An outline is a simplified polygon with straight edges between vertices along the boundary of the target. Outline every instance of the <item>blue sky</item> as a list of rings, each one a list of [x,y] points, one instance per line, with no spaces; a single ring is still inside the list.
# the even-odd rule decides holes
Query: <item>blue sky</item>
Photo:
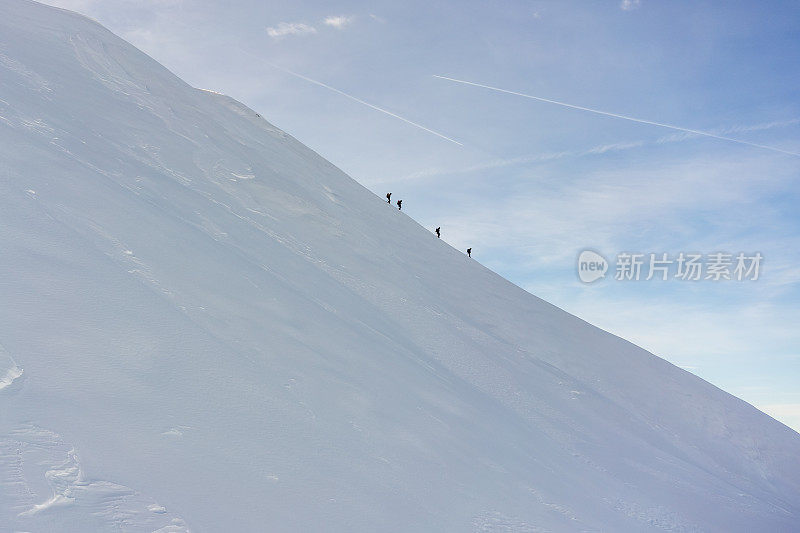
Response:
[[[458,249],[473,248],[473,257],[531,292],[599,326],[628,339],[714,383],[800,431],[800,157],[582,111],[435,78],[447,76],[591,108],[720,135],[796,153],[800,152],[800,9],[795,2],[659,2],[640,0],[598,2],[430,1],[313,2],[233,0],[225,3],[190,0],[54,0],[47,2],[88,14],[151,55],[192,85],[233,95],[323,155],[380,196],[390,191],[404,200],[404,211],[429,228],[442,227],[442,237]],[[576,255],[588,247],[613,260],[618,252],[667,253],[760,252],[764,257],[760,279],[753,282],[613,281],[613,273],[595,284],[581,284],[576,275]],[[461,143],[457,144],[324,87],[285,72],[301,74]]]

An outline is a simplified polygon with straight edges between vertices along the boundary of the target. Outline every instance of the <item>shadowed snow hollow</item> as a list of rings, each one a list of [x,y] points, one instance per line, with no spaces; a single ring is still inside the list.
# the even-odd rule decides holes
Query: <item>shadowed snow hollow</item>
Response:
[[[38,531],[492,531],[791,531],[800,521],[800,436],[743,402],[619,338],[595,328],[529,294],[456,251],[251,110],[228,97],[191,88],[148,57],[87,18],[24,0],[0,0],[0,457],[0,524],[3,530]]]

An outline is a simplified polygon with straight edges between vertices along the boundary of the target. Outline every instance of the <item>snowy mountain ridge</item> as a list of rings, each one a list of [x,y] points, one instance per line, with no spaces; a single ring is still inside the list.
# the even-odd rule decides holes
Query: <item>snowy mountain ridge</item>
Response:
[[[0,527],[13,531],[645,531],[793,531],[800,521],[800,435],[712,385],[523,291],[455,250],[250,109],[228,97],[190,87],[153,60],[85,17],[25,0],[0,0],[0,391]]]

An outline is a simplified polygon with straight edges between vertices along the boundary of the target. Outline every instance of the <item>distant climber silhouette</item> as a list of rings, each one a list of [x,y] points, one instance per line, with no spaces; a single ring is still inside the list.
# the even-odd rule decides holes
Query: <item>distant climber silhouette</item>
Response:
[[[442,228],[438,227],[435,230],[435,232],[437,236],[437,238],[440,238],[440,229]]]
[[[468,248],[467,251],[468,257],[471,257],[471,254],[472,248]]]
[[[390,192],[386,194],[387,202],[387,203],[391,203],[391,197],[392,193]]]
[[[397,206],[400,211],[402,208],[402,200],[398,200],[397,202]]]

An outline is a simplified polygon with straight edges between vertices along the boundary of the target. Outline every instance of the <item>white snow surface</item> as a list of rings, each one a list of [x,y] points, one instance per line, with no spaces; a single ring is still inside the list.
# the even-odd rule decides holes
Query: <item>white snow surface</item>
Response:
[[[798,531],[800,519],[800,435],[718,388],[529,294],[457,251],[245,106],[225,96],[194,89],[129,44],[82,16],[24,0],[0,1],[0,531],[254,531],[721,531]]]

